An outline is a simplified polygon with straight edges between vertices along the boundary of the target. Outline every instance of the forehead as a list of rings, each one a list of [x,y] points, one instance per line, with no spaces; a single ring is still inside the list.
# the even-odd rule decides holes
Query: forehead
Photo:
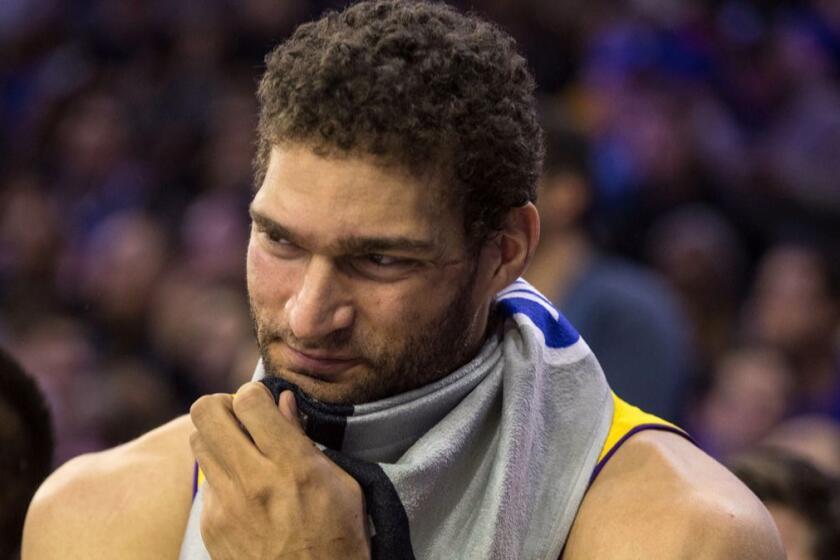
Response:
[[[372,157],[360,156],[322,156],[303,145],[274,146],[271,153],[264,180],[253,201],[255,210],[317,244],[330,244],[347,237],[397,237],[421,239],[448,246],[463,243],[463,230],[459,214],[446,202],[445,187],[441,179],[433,175],[417,176],[399,167],[383,165]]]

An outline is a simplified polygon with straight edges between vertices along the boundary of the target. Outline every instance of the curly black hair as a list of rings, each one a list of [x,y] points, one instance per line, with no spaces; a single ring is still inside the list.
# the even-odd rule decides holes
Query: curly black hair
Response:
[[[52,469],[54,437],[51,415],[44,397],[36,381],[26,374],[10,354],[0,348],[0,416],[3,420],[0,430],[0,517],[0,558],[8,558],[19,543],[26,511],[33,494]]]
[[[328,156],[371,155],[388,165],[398,165],[416,173],[434,173],[447,179],[448,201],[462,210],[467,238],[476,241],[501,228],[509,210],[534,199],[544,151],[542,134],[535,111],[534,80],[512,38],[496,26],[473,15],[465,15],[444,4],[430,1],[374,0],[358,3],[339,13],[328,12],[318,20],[303,25],[266,57],[266,69],[258,90],[260,109],[255,175],[257,188],[262,183],[272,146],[298,142]]]

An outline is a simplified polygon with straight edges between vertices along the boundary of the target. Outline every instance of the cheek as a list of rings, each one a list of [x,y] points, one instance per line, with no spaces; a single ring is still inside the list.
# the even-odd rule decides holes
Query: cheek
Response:
[[[407,331],[411,331],[416,323],[416,316],[413,303],[414,299],[411,291],[397,286],[359,284],[350,286],[353,291],[351,297],[353,301],[354,313],[354,337],[358,339],[360,343],[370,347],[388,346],[405,337]]]
[[[403,286],[381,286],[376,289],[357,290],[355,294],[357,325],[367,331],[367,336],[388,340],[400,339],[416,334],[418,328],[427,324],[430,318],[439,316],[442,306],[435,294],[422,289],[407,289]]]
[[[268,254],[252,239],[248,247],[246,269],[247,284],[249,296],[257,308],[261,309],[267,307],[275,309],[282,309],[291,292],[290,287],[294,285],[295,269],[293,265],[275,258]]]

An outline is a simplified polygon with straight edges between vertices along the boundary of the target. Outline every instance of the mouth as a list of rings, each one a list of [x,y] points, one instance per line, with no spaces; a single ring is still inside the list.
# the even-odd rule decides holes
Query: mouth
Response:
[[[334,381],[338,376],[361,362],[359,358],[342,355],[338,353],[306,351],[297,350],[284,343],[282,350],[286,367],[294,371],[302,373],[307,376],[326,381]]]

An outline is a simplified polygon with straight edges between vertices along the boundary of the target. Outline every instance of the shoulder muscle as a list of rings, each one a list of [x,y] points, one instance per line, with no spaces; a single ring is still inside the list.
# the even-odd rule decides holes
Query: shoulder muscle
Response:
[[[691,558],[721,559],[725,558],[764,559],[785,558],[781,543],[771,517],[759,500],[729,471],[682,437],[668,432],[650,431],[637,434],[625,443],[605,467],[585,496],[571,531],[563,558],[569,560],[600,557],[617,559],[646,557],[666,559]]]
[[[53,473],[36,493],[28,513],[24,530],[22,559],[126,558],[177,558],[190,506],[191,497],[192,458],[188,438],[192,427],[187,416],[177,419],[131,442],[113,449],[76,458],[68,462]]]

